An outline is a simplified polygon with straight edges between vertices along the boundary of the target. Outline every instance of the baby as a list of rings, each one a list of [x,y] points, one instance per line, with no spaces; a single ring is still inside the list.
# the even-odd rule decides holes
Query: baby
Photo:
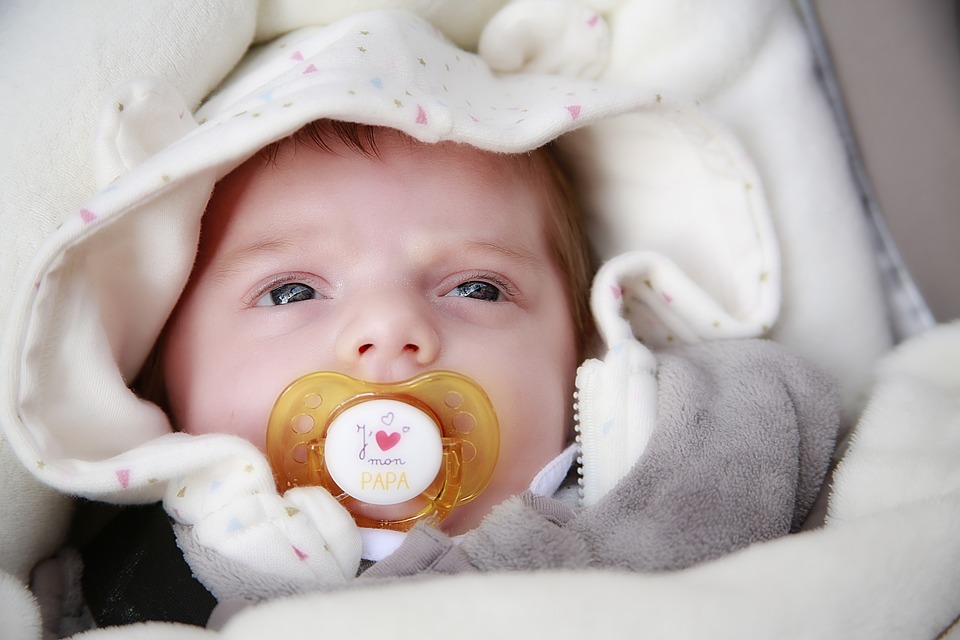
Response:
[[[588,323],[589,262],[580,216],[565,180],[550,153],[495,154],[462,144],[421,144],[393,130],[321,120],[263,151],[220,181],[204,216],[198,259],[187,288],[164,334],[161,361],[168,405],[175,426],[188,433],[224,432],[240,435],[264,450],[269,413],[278,395],[295,378],[314,371],[335,371],[369,382],[398,382],[432,370],[449,370],[469,376],[488,393],[500,422],[500,456],[490,483],[478,498],[454,509],[442,527],[455,535],[473,528],[494,504],[529,487],[534,475],[571,443],[573,381]]]
[[[589,254],[572,190],[547,149],[524,154],[495,154],[457,143],[423,144],[393,129],[323,120],[263,150],[219,182],[205,212],[195,269],[158,345],[165,403],[175,426],[188,434],[230,433],[266,449],[266,427],[276,398],[291,381],[314,371],[334,371],[368,382],[393,383],[439,369],[468,375],[488,393],[500,423],[500,453],[489,485],[476,499],[454,508],[437,528],[422,524],[384,550],[365,545],[365,559],[379,561],[364,578],[410,575],[424,570],[445,572],[613,565],[638,570],[680,568],[758,539],[789,532],[803,521],[824,472],[820,459],[808,470],[785,445],[799,434],[814,457],[828,456],[836,419],[828,383],[799,360],[763,341],[733,341],[667,351],[658,356],[659,404],[657,430],[640,464],[598,506],[579,510],[552,498],[571,467],[572,407],[575,373],[591,333],[588,310]],[[403,505],[363,505],[359,516],[389,520],[404,516]],[[179,539],[196,574],[213,563]],[[802,477],[764,487],[787,467]],[[530,486],[544,469],[552,469],[553,483]],[[788,397],[796,408],[783,411]]]

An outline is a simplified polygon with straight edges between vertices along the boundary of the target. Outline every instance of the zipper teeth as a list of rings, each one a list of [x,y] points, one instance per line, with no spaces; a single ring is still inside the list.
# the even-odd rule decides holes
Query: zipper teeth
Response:
[[[587,432],[591,429],[596,429],[596,387],[598,372],[598,361],[586,361],[578,369],[574,394],[574,424],[578,449],[576,461],[577,465],[578,503],[583,507],[587,490],[586,483],[591,480],[590,474],[596,474],[595,459],[596,451],[584,450],[585,439],[589,447],[595,448],[595,442],[596,434]]]
[[[620,354],[612,362],[591,360],[583,363],[578,370],[573,398],[575,439],[577,446],[578,498],[582,507],[587,500],[596,501],[598,492],[618,474],[626,473],[645,451],[657,423],[657,400],[656,363],[649,351]],[[606,425],[599,422],[608,420],[612,430],[608,435],[602,432]],[[618,410],[618,417],[609,414],[610,406]],[[611,377],[615,377],[619,383],[611,382]]]
[[[579,390],[574,390],[573,394],[574,404],[573,402],[575,441],[577,448],[576,463],[578,504],[583,504],[584,485],[583,470],[583,458],[580,411],[580,395]]]

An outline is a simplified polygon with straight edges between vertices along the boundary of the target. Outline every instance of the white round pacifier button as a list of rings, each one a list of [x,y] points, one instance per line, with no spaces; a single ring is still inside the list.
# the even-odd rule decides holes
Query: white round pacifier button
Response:
[[[399,400],[375,399],[355,404],[342,412],[328,425],[324,447],[324,460],[328,473],[340,488],[355,499],[374,505],[388,505],[402,503],[423,493],[434,482],[442,463],[442,442],[438,426],[424,411]]]

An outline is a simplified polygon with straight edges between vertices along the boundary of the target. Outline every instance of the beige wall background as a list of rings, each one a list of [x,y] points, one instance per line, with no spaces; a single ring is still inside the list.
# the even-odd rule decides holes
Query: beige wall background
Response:
[[[958,4],[955,0],[818,0],[814,2],[864,161],[882,212],[910,273],[938,321],[960,318],[960,38],[958,34]]]

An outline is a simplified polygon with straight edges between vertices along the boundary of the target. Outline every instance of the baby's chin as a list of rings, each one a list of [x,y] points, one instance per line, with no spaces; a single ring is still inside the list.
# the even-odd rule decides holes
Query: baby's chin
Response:
[[[520,493],[520,491],[513,492],[503,491],[492,491],[488,489],[473,500],[454,508],[442,522],[439,528],[449,535],[454,536],[463,534],[477,527],[488,514],[498,505],[512,496]]]
[[[454,509],[451,512],[441,523],[439,527],[443,532],[451,536],[456,536],[464,534],[478,526],[489,510],[480,510],[477,505],[472,502]]]
[[[494,506],[508,497],[484,493],[471,501],[453,508],[437,527],[447,534],[453,536],[464,534],[477,526]],[[385,521],[400,522],[417,515],[428,505],[427,499],[421,497],[417,497],[402,503],[391,505],[376,505],[354,501],[350,505],[344,504],[363,527],[365,521]]]
[[[389,505],[376,505],[348,499],[345,505],[354,517],[360,520],[360,524],[364,525],[363,520],[390,522],[400,522],[415,516],[427,507],[428,503],[423,497],[419,496],[401,503]]]

